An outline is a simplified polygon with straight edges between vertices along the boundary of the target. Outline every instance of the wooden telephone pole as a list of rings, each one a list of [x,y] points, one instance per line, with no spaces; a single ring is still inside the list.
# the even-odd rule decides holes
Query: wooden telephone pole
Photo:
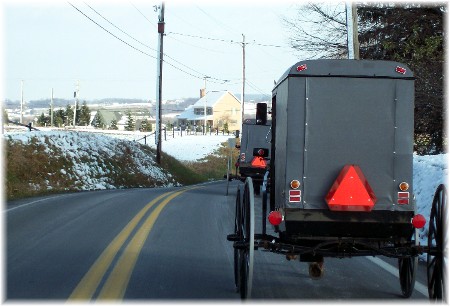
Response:
[[[156,161],[159,165],[161,162],[161,124],[162,114],[161,110],[162,106],[162,79],[163,57],[163,47],[164,25],[164,2],[161,3],[158,25],[159,40],[158,41],[157,66],[157,93],[157,97],[156,113],[157,111],[156,123],[155,140],[157,152],[156,153]]]

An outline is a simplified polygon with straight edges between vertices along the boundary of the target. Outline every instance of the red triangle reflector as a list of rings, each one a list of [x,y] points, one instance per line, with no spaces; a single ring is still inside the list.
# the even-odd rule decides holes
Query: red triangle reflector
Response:
[[[251,164],[253,167],[260,168],[266,168],[266,164],[267,165],[265,160],[263,159],[265,158],[259,157],[254,157],[252,161],[251,160]]]
[[[337,211],[371,211],[377,200],[373,191],[363,174],[362,170],[356,165],[346,165],[341,171],[333,185],[325,198],[330,210]]]

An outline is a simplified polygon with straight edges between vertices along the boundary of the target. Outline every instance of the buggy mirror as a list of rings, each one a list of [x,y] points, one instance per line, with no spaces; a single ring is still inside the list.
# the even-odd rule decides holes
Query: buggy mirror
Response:
[[[257,103],[256,110],[256,124],[259,125],[265,125],[267,121],[267,104],[265,103]]]
[[[240,149],[242,147],[238,144],[236,144],[235,147],[236,149]]]

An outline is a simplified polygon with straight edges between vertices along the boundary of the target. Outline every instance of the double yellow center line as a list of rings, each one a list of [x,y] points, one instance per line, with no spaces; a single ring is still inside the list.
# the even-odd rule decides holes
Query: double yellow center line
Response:
[[[133,270],[138,257],[145,242],[156,220],[163,209],[172,199],[185,192],[199,187],[194,187],[175,192],[176,191],[168,192],[156,198],[146,205],[125,227],[113,240],[91,267],[82,279],[70,296],[68,301],[91,300],[93,297],[118,253],[121,249],[139,223],[150,209],[159,201],[163,200],[152,212],[136,232],[128,244],[109,275],[99,293],[97,298],[105,300],[115,300],[122,299],[124,295]]]

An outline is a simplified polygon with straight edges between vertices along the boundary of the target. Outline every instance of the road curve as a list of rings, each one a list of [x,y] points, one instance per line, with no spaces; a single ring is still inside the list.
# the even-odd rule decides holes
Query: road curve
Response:
[[[223,301],[240,299],[234,288],[232,243],[226,240],[226,235],[232,232],[234,221],[234,198],[238,182],[231,182],[228,196],[226,196],[226,182],[216,182],[196,186],[171,188],[115,190],[74,193],[36,198],[8,203],[5,213],[6,219],[6,301],[31,300],[76,301],[111,300],[115,301],[164,300],[214,300]],[[313,280],[308,277],[306,263],[287,261],[283,256],[258,250],[255,254],[255,271],[252,298],[259,300],[274,299],[349,300],[401,300],[398,278],[365,258],[337,259],[326,259],[326,274],[321,280]],[[411,299],[426,299],[425,295],[416,290]]]

